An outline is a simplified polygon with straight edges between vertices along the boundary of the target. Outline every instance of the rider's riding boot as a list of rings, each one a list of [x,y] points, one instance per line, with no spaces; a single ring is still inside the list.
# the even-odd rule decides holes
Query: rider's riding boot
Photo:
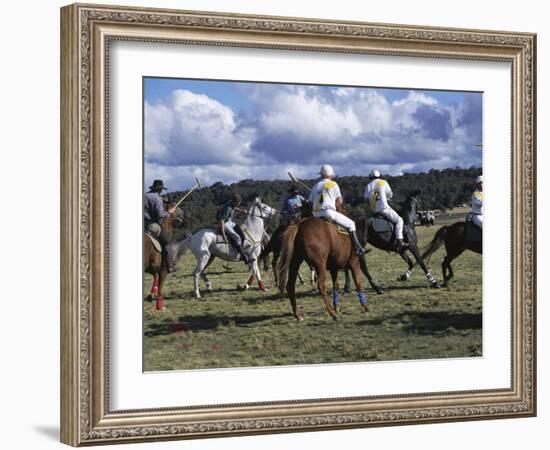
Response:
[[[174,256],[172,252],[166,249],[164,251],[164,257],[166,258],[167,268],[168,273],[171,273],[177,271],[177,269]]]
[[[349,233],[350,235],[354,251],[358,256],[362,256],[365,252],[359,241],[358,237],[355,231],[350,231]]]
[[[408,247],[408,243],[404,242],[403,239],[397,239],[396,242],[396,248],[398,252],[400,252],[407,249]]]

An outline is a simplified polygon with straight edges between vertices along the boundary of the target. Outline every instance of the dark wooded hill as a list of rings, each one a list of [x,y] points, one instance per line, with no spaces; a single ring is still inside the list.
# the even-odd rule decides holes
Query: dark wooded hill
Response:
[[[475,188],[475,178],[481,174],[481,168],[473,167],[468,169],[459,168],[439,170],[433,169],[426,173],[412,173],[399,176],[381,176],[389,182],[394,194],[394,205],[404,200],[408,193],[419,188],[421,192],[420,197],[423,209],[438,209],[442,210],[469,203],[470,197]],[[177,231],[175,238],[180,238],[186,234],[200,228],[214,225],[216,210],[236,192],[240,193],[244,198],[254,193],[260,194],[263,202],[279,210],[291,184],[291,180],[256,180],[246,179],[230,185],[226,185],[220,182],[193,192],[182,204],[185,216],[184,226]],[[342,176],[335,179],[338,183],[345,200],[347,211],[353,216],[365,214],[365,203],[362,196],[369,181],[367,176]],[[186,192],[171,192],[166,195],[172,201],[178,201]],[[312,186],[317,180],[301,180],[307,185]],[[269,227],[273,228],[277,223],[277,220],[270,222]],[[301,192],[307,199],[308,193],[302,188]]]

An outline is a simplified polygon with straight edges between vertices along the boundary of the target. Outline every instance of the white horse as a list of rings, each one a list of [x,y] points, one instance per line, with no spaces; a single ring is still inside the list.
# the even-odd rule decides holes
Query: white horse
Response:
[[[203,272],[214,257],[219,257],[227,261],[243,261],[235,248],[225,240],[217,230],[212,228],[205,228],[196,232],[191,236],[174,244],[178,258],[189,248],[198,262],[193,272],[194,282],[194,298],[200,298],[199,283],[199,276],[205,281],[207,290],[212,291],[212,283]],[[259,287],[263,292],[267,290],[262,280],[257,261],[261,251],[261,245],[264,234],[264,221],[278,213],[274,208],[262,203],[260,196],[254,196],[250,202],[246,218],[240,227],[244,235],[243,246],[245,253],[249,256],[251,273],[247,283],[243,288],[247,290],[257,277]]]

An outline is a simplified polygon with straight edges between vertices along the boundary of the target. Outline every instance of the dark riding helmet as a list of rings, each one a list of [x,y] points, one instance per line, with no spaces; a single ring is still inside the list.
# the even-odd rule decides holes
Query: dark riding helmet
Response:
[[[242,200],[242,196],[238,193],[234,193],[232,196],[232,201],[236,203],[240,203]]]

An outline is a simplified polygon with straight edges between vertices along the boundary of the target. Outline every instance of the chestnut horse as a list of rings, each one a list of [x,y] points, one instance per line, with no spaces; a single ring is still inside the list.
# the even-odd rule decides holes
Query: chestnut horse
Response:
[[[156,298],[156,310],[164,310],[163,285],[164,281],[168,273],[167,261],[162,257],[162,253],[157,250],[148,236],[144,233],[143,240],[143,265],[144,272],[151,274],[154,278],[152,290],[148,299],[152,300]],[[180,227],[183,221],[183,212],[179,207],[162,222],[162,227],[171,240],[174,227]]]
[[[295,287],[300,264],[305,260],[316,272],[318,277],[318,287],[328,313],[336,321],[338,317],[337,312],[339,299],[337,281],[338,271],[342,269],[350,269],[360,302],[365,311],[368,311],[366,295],[361,289],[360,270],[360,260],[353,250],[350,237],[346,234],[339,232],[335,226],[321,219],[312,217],[304,220],[298,224],[290,225],[283,236],[283,242],[278,269],[278,286],[281,292],[287,289],[294,317],[299,321],[304,320],[296,302]],[[333,283],[333,305],[330,304],[327,292],[327,268],[331,275]]]

